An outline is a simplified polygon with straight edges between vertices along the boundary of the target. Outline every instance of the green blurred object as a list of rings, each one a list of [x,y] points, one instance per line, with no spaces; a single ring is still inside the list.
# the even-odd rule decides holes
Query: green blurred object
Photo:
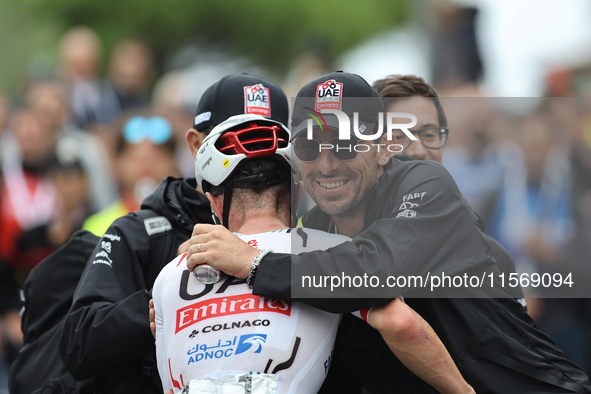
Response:
[[[0,89],[5,88],[19,76],[17,62],[21,67],[30,61],[33,52],[42,48],[57,48],[56,31],[63,32],[66,28],[77,25],[88,25],[98,31],[107,55],[118,40],[130,35],[145,37],[154,45],[156,58],[160,61],[181,47],[194,41],[204,42],[212,46],[222,45],[280,73],[284,73],[297,55],[306,50],[314,49],[321,52],[329,61],[378,32],[396,26],[408,18],[409,0],[375,0],[353,1],[328,0],[320,1],[307,0],[291,1],[263,0],[226,0],[216,1],[174,0],[166,1],[130,0],[1,0],[0,5],[0,50],[14,58],[14,66],[0,69]]]
[[[64,27],[63,23],[57,18],[43,16],[34,11],[33,2],[28,0],[23,1],[13,0],[0,0],[0,93],[13,93],[27,83],[29,78],[37,76],[44,76],[55,67],[55,59],[57,48],[57,42]]]

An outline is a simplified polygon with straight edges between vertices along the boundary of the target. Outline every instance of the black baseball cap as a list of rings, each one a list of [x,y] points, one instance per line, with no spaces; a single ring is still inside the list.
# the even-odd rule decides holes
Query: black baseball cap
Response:
[[[246,74],[232,74],[224,77],[209,87],[202,96],[198,104],[193,123],[194,129],[199,130],[212,129],[232,116],[244,114],[257,114],[279,122],[287,126],[289,117],[289,110],[288,101],[282,89],[275,84],[259,77]]]
[[[350,119],[351,132],[352,132],[354,112],[359,114],[359,129],[362,134],[370,134],[379,121],[380,113],[385,110],[379,93],[369,85],[366,80],[356,74],[344,72],[339,70],[316,79],[310,82],[301,89],[296,96],[291,125],[292,137],[307,129],[307,121],[315,116],[322,115],[322,123],[326,122],[327,126],[336,129],[340,128],[337,116],[330,114],[320,114],[321,109],[335,109],[344,112]]]

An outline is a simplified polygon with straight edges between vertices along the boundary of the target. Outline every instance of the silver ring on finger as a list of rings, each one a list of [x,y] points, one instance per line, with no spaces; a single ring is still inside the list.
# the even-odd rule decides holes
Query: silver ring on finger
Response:
[[[202,244],[198,243],[197,246],[198,251],[201,252],[201,246],[200,245]]]

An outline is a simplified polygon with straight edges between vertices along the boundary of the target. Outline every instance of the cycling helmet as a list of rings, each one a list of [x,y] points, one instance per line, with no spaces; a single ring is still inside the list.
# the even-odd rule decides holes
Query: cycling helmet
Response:
[[[243,162],[252,159],[264,157],[271,157],[288,166],[294,173],[298,173],[297,160],[292,159],[292,147],[290,142],[290,131],[281,123],[258,115],[248,114],[231,116],[225,121],[216,126],[205,139],[195,158],[195,172],[197,183],[204,193],[210,191],[212,185],[219,186],[227,180],[234,174]],[[227,228],[229,207],[232,195],[233,188],[255,188],[259,182],[264,182],[270,185],[278,184],[285,181],[285,172],[272,172],[274,173],[246,174],[238,180],[226,182],[224,193],[224,214],[223,223]]]

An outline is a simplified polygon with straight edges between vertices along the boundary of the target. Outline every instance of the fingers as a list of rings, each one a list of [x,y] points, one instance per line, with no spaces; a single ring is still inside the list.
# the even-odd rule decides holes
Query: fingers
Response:
[[[155,339],[156,335],[156,331],[155,314],[153,299],[150,299],[149,304],[150,309],[149,310],[150,327],[152,334]]]
[[[191,245],[191,239],[188,239],[188,240],[182,243],[179,247],[177,251],[177,255],[180,255],[188,251],[188,250]]]
[[[209,233],[217,228],[221,227],[225,229],[226,228],[220,225],[202,224],[203,223],[199,224],[196,224],[193,229],[192,237],[200,234],[204,234]]]
[[[187,242],[189,245],[187,249],[187,266],[190,272],[198,265],[210,263],[215,259],[217,254],[223,249],[219,246],[223,244],[223,240],[229,237],[237,237],[224,227],[220,225],[198,224],[194,226],[194,228],[192,237]],[[208,253],[209,249],[213,252]]]
[[[156,322],[155,321],[155,311],[154,306],[153,299],[150,299],[149,306],[149,315],[150,323]]]
[[[194,268],[198,265],[207,264],[214,260],[216,253],[215,249],[216,241],[210,241],[206,243],[199,243],[192,245],[189,249],[187,256],[187,267],[189,271],[193,271]],[[198,244],[201,250],[199,251]],[[209,250],[211,248],[214,250]]]

